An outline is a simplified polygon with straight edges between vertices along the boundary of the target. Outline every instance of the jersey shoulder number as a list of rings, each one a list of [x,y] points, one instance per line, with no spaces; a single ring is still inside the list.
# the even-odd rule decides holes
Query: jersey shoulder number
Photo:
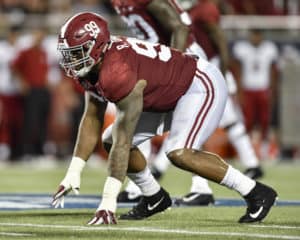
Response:
[[[119,50],[130,47],[138,54],[149,58],[156,59],[156,58],[160,60],[161,61],[166,62],[170,60],[172,56],[171,49],[168,47],[164,45],[160,44],[155,44],[133,38],[127,38],[120,44],[115,47]]]

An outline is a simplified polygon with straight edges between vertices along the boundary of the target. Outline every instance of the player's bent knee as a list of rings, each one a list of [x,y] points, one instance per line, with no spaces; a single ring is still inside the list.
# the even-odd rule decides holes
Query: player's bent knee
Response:
[[[174,150],[170,151],[172,152],[167,153],[167,156],[171,162],[171,163],[177,167],[182,168],[184,165],[185,159],[184,161],[185,150],[183,149],[178,149]]]

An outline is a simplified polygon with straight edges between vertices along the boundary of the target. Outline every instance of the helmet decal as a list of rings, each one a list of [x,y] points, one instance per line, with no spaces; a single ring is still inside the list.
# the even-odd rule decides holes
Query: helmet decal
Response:
[[[90,36],[94,37],[95,38],[97,37],[100,32],[100,28],[98,26],[95,22],[96,21],[90,21],[90,22],[84,25],[84,29],[89,32]]]

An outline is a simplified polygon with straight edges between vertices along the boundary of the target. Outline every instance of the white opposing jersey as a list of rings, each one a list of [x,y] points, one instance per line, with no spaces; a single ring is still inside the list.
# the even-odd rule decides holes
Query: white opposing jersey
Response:
[[[233,53],[234,57],[240,61],[242,65],[242,86],[244,89],[255,90],[261,90],[269,88],[270,84],[270,74],[271,66],[278,58],[278,50],[275,44],[269,41],[264,41],[257,47],[246,41],[240,41],[235,44],[233,48]]]
[[[237,85],[234,77],[231,71],[227,70],[225,76],[226,83],[228,88],[228,93],[231,95],[233,95],[237,93]],[[216,66],[219,70],[220,68],[220,57],[217,55],[209,60],[209,62]]]
[[[13,78],[13,75],[11,69],[11,64],[14,59],[15,59],[17,52],[16,47],[11,45],[6,41],[1,41],[0,44],[0,94],[7,95],[15,94],[16,93],[18,88],[18,84],[17,80]]]

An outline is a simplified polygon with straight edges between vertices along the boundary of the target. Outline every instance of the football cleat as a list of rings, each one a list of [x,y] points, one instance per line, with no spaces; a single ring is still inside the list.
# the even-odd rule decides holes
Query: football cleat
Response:
[[[123,220],[140,220],[151,216],[155,214],[163,211],[170,207],[172,205],[172,201],[169,194],[162,188],[161,188],[158,193],[148,197],[144,196],[140,199],[139,203],[131,209],[128,213],[122,214],[119,218]]]
[[[183,197],[175,200],[175,204],[177,205],[188,206],[208,206],[206,205],[214,204],[214,199],[212,194],[205,194],[194,192],[190,192],[192,193],[189,193]]]
[[[117,198],[117,202],[130,203],[138,203],[140,200],[142,196],[142,195],[133,192],[123,191],[121,192],[120,192]]]
[[[239,223],[248,223],[257,222],[263,220],[267,215],[270,209],[273,205],[276,199],[277,195],[276,191],[269,187],[261,183],[257,182],[256,183],[255,187],[251,190],[249,194],[244,197],[247,203],[247,210],[244,216],[243,216],[239,219]]]
[[[250,178],[255,179],[257,179],[263,177],[264,173],[262,169],[260,168],[262,167],[254,167],[256,168],[251,168],[245,169],[247,170],[243,173]]]

